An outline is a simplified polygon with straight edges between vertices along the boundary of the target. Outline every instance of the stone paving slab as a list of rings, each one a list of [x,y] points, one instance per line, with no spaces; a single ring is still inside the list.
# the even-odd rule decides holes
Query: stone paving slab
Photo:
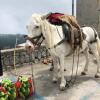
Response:
[[[74,85],[72,85],[64,91],[60,91],[59,88],[59,80],[57,84],[53,84],[52,81],[52,73],[54,73],[49,71],[50,65],[46,65],[39,63],[41,64],[36,64],[32,65],[33,67],[34,76],[35,80],[36,93],[36,97],[35,100],[100,100],[100,79],[95,79],[94,76],[96,72],[96,66],[97,68],[96,64],[93,63],[93,58],[94,57],[90,56],[90,60],[89,69],[88,75],[84,76],[81,76],[80,74],[83,69],[83,68],[85,61],[84,57],[81,55],[80,59],[79,68],[78,72],[77,79]],[[69,57],[65,59],[65,63],[67,71],[65,72],[66,78],[66,79],[70,79],[71,71],[72,61],[72,57]],[[18,68],[17,71],[18,75],[29,74],[31,74],[32,70],[31,72],[31,65],[29,65],[27,64],[26,66]],[[7,76],[13,74],[11,73],[15,73],[15,71],[11,71],[4,73],[4,76]],[[75,72],[77,60],[77,58],[75,58],[74,77],[75,76]],[[30,100],[34,100],[32,96],[31,98],[28,99]],[[30,76],[32,75],[28,75],[26,76]]]

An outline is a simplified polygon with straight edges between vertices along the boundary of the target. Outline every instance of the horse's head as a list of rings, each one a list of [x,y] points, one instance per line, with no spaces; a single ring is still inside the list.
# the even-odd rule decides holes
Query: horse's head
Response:
[[[41,27],[40,29],[41,23],[41,15],[37,14],[33,14],[29,22],[26,26],[26,27],[28,31],[28,37],[32,38],[40,35],[41,33]]]
[[[28,32],[28,35],[26,36],[25,37],[27,41],[26,42],[26,48],[30,50],[33,50],[35,46],[38,46],[36,45],[40,43],[38,43],[40,39],[42,36],[41,22],[42,18],[41,20],[41,15],[39,14],[33,14],[30,21],[29,22],[26,27]]]

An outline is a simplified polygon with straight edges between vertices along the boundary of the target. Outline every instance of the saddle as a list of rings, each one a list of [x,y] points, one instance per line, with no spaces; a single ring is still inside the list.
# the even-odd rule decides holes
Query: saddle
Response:
[[[82,39],[83,41],[82,37],[82,33],[80,29],[80,27],[75,17],[73,16],[60,13],[49,13],[51,14],[47,14],[49,15],[45,18],[48,19],[49,22],[54,25],[61,25],[62,27],[65,38],[65,41],[66,39],[68,43],[69,42],[74,50],[77,46],[78,44],[81,48],[82,46]]]

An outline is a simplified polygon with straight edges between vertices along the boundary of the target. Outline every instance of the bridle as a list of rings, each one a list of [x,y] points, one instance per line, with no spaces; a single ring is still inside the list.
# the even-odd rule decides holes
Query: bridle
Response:
[[[42,33],[41,34],[32,38],[28,37],[27,35],[23,37],[26,37],[26,40],[28,40],[32,42],[34,46],[36,46],[40,47],[42,43],[45,39],[45,38]]]

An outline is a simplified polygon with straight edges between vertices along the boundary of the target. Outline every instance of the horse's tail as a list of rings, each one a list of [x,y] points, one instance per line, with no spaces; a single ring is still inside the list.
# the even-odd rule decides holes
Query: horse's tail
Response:
[[[100,40],[98,36],[97,38],[97,47],[99,55],[100,57]]]
[[[93,27],[92,29],[94,30],[96,41],[97,39],[97,49],[100,57],[100,41],[98,33]]]

